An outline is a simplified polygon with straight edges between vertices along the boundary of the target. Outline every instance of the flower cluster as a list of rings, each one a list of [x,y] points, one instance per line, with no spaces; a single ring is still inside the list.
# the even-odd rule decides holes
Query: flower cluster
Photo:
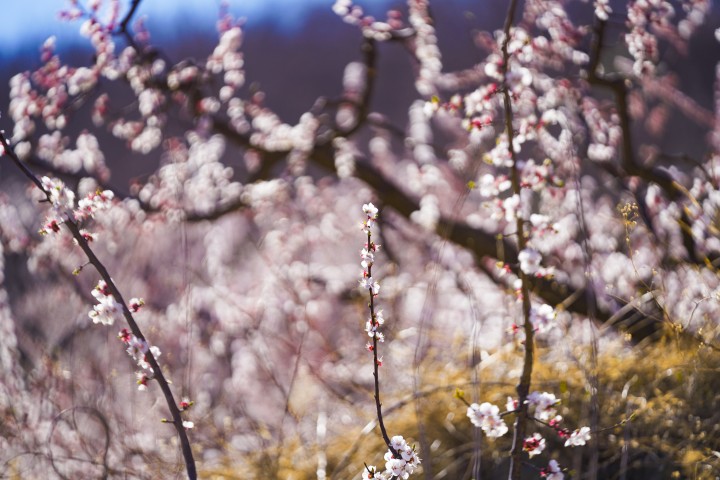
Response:
[[[51,212],[46,219],[45,224],[39,232],[42,235],[53,233],[59,233],[60,227],[64,222],[64,217],[68,211],[74,208],[75,195],[73,191],[65,187],[64,183],[60,180],[47,177],[42,177],[41,182],[44,190],[52,206]]]
[[[51,178],[44,176],[41,180],[42,187],[52,205],[52,209],[39,233],[43,235],[60,232],[60,227],[71,214],[78,222],[93,217],[97,211],[106,210],[112,206],[113,192],[109,190],[98,190],[89,194],[78,202],[78,208],[75,210],[75,193],[66,187],[61,180]],[[96,238],[96,234],[81,230],[81,234],[86,241],[92,241]]]
[[[378,310],[366,323],[365,329],[369,337],[378,339],[376,341],[383,342],[384,340],[384,334],[379,331],[380,326],[384,324],[383,310]],[[372,351],[373,347],[374,348],[372,344],[368,344],[368,349]]]
[[[539,306],[532,305],[531,310],[531,321],[535,330],[539,333],[546,333],[554,327],[556,323],[557,312],[555,310],[551,305],[543,304]]]
[[[574,431],[561,427],[562,417],[558,415],[555,408],[560,401],[555,395],[547,392],[534,391],[528,395],[526,402],[527,406],[531,413],[529,418],[539,423],[550,427],[557,433],[559,437],[565,439],[565,447],[572,447],[585,445],[590,439],[591,435],[590,427],[582,427]],[[505,413],[501,414],[499,407],[487,402],[480,404],[475,403],[468,405],[467,415],[473,425],[482,429],[486,436],[493,438],[501,437],[508,432],[508,427],[502,417],[506,414],[516,412],[520,406],[517,399],[508,396]],[[546,441],[542,434],[536,432],[523,440],[523,450],[531,457],[541,454],[546,449]],[[544,470],[543,477],[559,480],[564,478],[558,463],[553,460],[548,468]],[[461,391],[457,398],[465,399]]]
[[[534,249],[526,248],[519,252],[518,257],[521,271],[527,275],[536,275],[540,271],[542,258],[541,254]]]
[[[551,393],[534,391],[528,395],[527,400],[529,407],[534,408],[534,417],[540,420],[547,421],[555,417],[557,413],[555,407],[559,402],[555,395]]]
[[[93,323],[100,323],[106,325],[111,325],[122,317],[122,306],[114,297],[111,293],[106,282],[101,279],[92,291],[92,294],[98,302],[89,313],[88,316],[92,319]]]
[[[352,0],[336,0],[332,7],[333,11],[347,23],[359,27],[366,38],[371,38],[377,41],[386,41],[391,39],[404,25],[402,21],[400,12],[396,10],[392,10],[388,12],[388,17],[386,21],[378,21],[373,17],[365,14],[363,8],[354,4]]]
[[[109,190],[98,190],[90,193],[78,202],[78,207],[74,212],[75,219],[79,221],[94,217],[95,213],[102,210],[106,210],[112,206],[112,201],[114,197],[114,193]]]
[[[392,437],[390,446],[393,449],[389,449],[384,458],[386,462],[385,467],[385,471],[381,472],[374,466],[368,466],[363,470],[362,477],[363,480],[376,479],[382,480],[399,479],[406,480],[417,469],[421,462],[416,452],[414,446],[409,445],[403,437],[398,435]],[[397,457],[392,451],[397,452]]]
[[[74,192],[66,187],[64,183],[58,179],[52,179],[44,175],[41,180],[42,185],[44,190],[47,194],[50,202],[54,211],[61,214],[68,210],[72,210],[74,208],[75,196]]]
[[[667,27],[670,18],[674,14],[674,10],[668,2],[648,2],[643,0],[633,2],[628,7],[628,23],[630,27],[630,32],[624,36],[629,52],[635,59],[633,70],[637,76],[653,73],[658,56],[657,37],[650,32],[649,24]],[[659,8],[655,9],[656,4]]]
[[[418,60],[419,68],[415,85],[417,90],[421,95],[426,97],[438,93],[433,81],[440,76],[442,68],[441,54],[437,44],[437,37],[429,11],[429,0],[417,0],[409,3],[409,14],[408,19],[415,31],[415,56]]]
[[[380,287],[379,283],[372,278],[372,268],[375,258],[375,254],[380,246],[373,242],[371,229],[377,219],[378,213],[378,209],[371,203],[363,205],[363,208],[366,218],[361,225],[362,230],[367,234],[367,241],[360,253],[361,257],[361,265],[363,269],[362,277],[360,281],[361,288],[368,290],[373,298],[378,295]],[[381,325],[385,322],[382,310],[375,310],[373,302],[370,309],[370,317],[366,323],[365,330],[367,334],[372,340],[366,346],[369,351],[373,352],[376,347],[376,342],[384,342],[384,336],[380,329]],[[378,358],[378,365],[381,365],[382,359]]]
[[[374,260],[374,255],[380,247],[372,241],[371,229],[377,219],[378,209],[371,203],[363,205],[363,211],[366,215],[366,220],[362,222],[361,227],[364,232],[368,234],[368,240],[361,252],[361,265],[364,270],[360,282],[361,288],[370,290],[373,296],[377,296],[379,292],[380,287],[379,283],[374,280],[372,276],[372,267]]]
[[[220,89],[220,99],[224,101],[230,99],[238,88],[242,87],[245,81],[245,76],[243,71],[244,61],[240,48],[242,44],[242,29],[238,26],[234,26],[221,33],[220,40],[212,55],[208,59],[206,65],[206,69],[215,74],[223,73],[224,86]]]
[[[371,203],[367,203],[369,204],[364,204],[362,209],[365,214],[367,218],[362,224],[362,230],[366,233],[370,233],[370,230],[374,224],[377,219],[378,213],[378,209]]]
[[[596,17],[602,21],[608,21],[610,12],[612,14],[612,10],[609,4],[609,0],[595,0],[595,13]]]
[[[508,428],[499,413],[499,408],[495,405],[486,402],[479,405],[475,402],[468,407],[467,414],[474,426],[481,428],[488,437],[499,437],[508,432]]]
[[[161,355],[160,349],[155,346],[150,346],[146,340],[138,337],[131,333],[127,329],[123,329],[118,333],[118,338],[126,347],[127,352],[136,362],[140,370],[136,372],[137,382],[139,390],[143,391],[147,389],[147,382],[154,377],[154,372],[148,360],[148,352],[156,359]],[[185,401],[180,406],[181,410],[184,410],[190,406],[191,402]]]

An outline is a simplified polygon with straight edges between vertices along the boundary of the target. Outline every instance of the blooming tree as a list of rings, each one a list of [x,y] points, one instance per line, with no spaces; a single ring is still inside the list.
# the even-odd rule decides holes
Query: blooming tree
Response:
[[[502,476],[559,479],[582,474],[594,479],[611,464],[628,471],[630,423],[647,404],[630,394],[636,379],[607,389],[620,391],[625,411],[614,415],[601,412],[601,357],[630,355],[635,345],[672,339],[718,354],[718,162],[720,158],[720,67],[716,68],[714,106],[703,105],[683,89],[673,61],[694,51],[692,41],[715,28],[711,1],[632,0],[625,5],[604,0],[507,0],[505,18],[490,30],[471,33],[481,60],[461,71],[445,70],[439,32],[429,0],[411,0],[379,20],[365,13],[360,1],[338,0],[331,6],[338,19],[357,31],[362,57],[345,65],[340,98],[322,97],[291,125],[267,105],[264,93],[248,83],[253,69],[243,58],[244,22],[231,17],[231,4],[220,7],[216,42],[202,59],[174,58],[154,43],[137,12],[142,0],[69,0],[60,19],[77,24],[93,49],[92,61],[79,65],[64,63],[51,36],[42,46],[36,69],[13,75],[0,137],[3,192],[0,196],[0,376],[0,471],[11,476],[105,476],[152,478],[184,471],[188,477],[220,475],[226,466],[252,477],[287,478],[292,471],[311,470],[320,478],[404,478],[466,472],[466,478],[480,478],[482,453],[490,447]],[[396,45],[402,46],[412,61],[415,95],[402,128],[372,102],[381,71],[377,56]],[[691,122],[705,154],[697,159],[683,153],[688,146],[663,143],[662,134]],[[117,148],[148,160],[147,172],[124,185],[115,179],[122,160]],[[556,378],[573,363],[583,372],[585,391],[569,389],[565,380],[539,381],[544,364],[557,365]],[[404,435],[389,436],[385,422],[400,430],[403,405],[413,405],[416,422]],[[480,381],[493,363],[502,397]],[[437,425],[471,446],[452,448],[441,440]],[[360,253],[361,281],[357,283],[357,218],[367,239]],[[620,460],[601,454],[623,434]],[[692,420],[706,426],[713,416],[694,411]],[[427,423],[424,414],[440,408],[442,421]],[[384,468],[371,465],[386,448]],[[361,436],[351,447],[349,430]]]

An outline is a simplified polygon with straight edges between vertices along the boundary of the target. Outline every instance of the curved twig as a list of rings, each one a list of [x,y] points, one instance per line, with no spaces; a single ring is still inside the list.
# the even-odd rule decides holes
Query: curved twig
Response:
[[[103,473],[102,478],[107,479],[110,472],[107,460],[110,444],[110,427],[105,416],[100,413],[96,408],[79,406],[76,406],[62,411],[53,419],[52,426],[48,435],[48,444],[50,444],[52,436],[59,422],[64,414],[71,412],[73,416],[73,423],[76,429],[75,413],[78,411],[83,411],[97,418],[102,426],[105,434],[104,436],[105,444],[103,449],[102,462],[92,462],[90,463],[103,465]],[[55,462],[55,458],[50,452],[49,460],[53,469],[58,476],[64,479],[69,478],[62,474]]]

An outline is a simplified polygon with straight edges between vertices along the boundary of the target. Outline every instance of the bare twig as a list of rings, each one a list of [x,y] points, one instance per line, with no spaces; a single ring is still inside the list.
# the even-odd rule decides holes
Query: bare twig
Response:
[[[62,411],[53,419],[52,425],[48,437],[48,443],[50,444],[53,435],[59,423],[63,418],[65,414],[72,414],[72,425],[77,431],[78,427],[75,417],[77,412],[83,412],[96,418],[102,427],[104,434],[104,444],[102,447],[101,461],[94,461],[88,458],[87,462],[103,466],[102,478],[107,479],[109,475],[110,471],[108,464],[108,456],[110,445],[110,427],[108,422],[104,415],[98,409],[91,407],[76,406]],[[56,464],[57,457],[50,452],[49,460],[53,469],[57,475],[63,479],[67,479]]]

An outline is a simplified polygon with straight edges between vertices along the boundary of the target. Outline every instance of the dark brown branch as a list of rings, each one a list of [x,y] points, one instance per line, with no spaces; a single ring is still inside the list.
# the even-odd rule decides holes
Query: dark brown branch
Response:
[[[120,23],[119,33],[120,32],[125,34],[128,33],[128,26],[130,22],[135,14],[142,0],[132,0],[130,8],[123,19]]]
[[[376,412],[383,439],[395,458],[399,458],[398,452],[392,447],[390,438],[387,432],[384,422],[382,412],[382,404],[380,398],[379,365],[378,350],[378,339],[377,335],[373,335],[372,346],[373,344],[373,357],[374,367],[373,371],[374,381],[374,396],[376,407]],[[370,318],[371,326],[375,325],[376,319],[375,305],[374,300],[375,296],[371,287],[369,290],[369,300]],[[372,248],[372,234],[368,226],[367,243],[367,248],[369,252]],[[372,263],[367,268],[368,277],[372,278]]]

